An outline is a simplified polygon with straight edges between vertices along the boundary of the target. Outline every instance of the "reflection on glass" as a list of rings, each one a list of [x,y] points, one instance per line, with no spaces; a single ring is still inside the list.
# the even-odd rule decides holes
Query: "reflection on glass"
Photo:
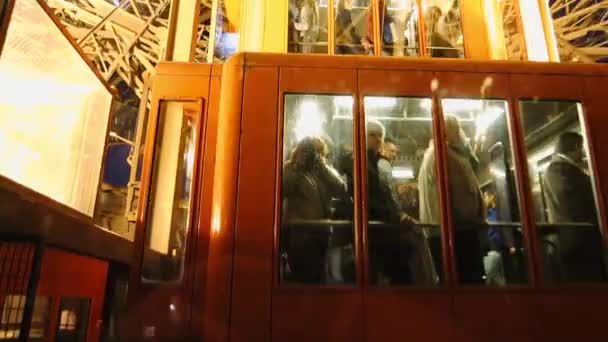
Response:
[[[6,339],[11,340],[17,340],[19,337],[27,298],[23,295],[6,295],[4,298],[4,303],[0,320],[0,340]],[[39,339],[44,338],[49,317],[50,307],[51,302],[50,297],[42,297],[36,296],[34,304],[29,335],[29,339]]]
[[[57,324],[57,328],[55,336],[55,341],[60,342],[86,341],[86,334],[89,323],[90,299],[88,298],[65,298],[61,298],[59,309],[59,318]]]
[[[502,27],[506,52],[506,56],[508,60],[524,60],[525,56],[525,47],[524,36],[521,27],[519,11],[515,0],[505,0],[497,2],[499,7],[500,7]]]
[[[524,129],[530,179],[531,183],[541,252],[543,257],[544,275],[545,282],[552,284],[574,282],[606,282],[606,271],[603,261],[602,242],[593,182],[593,174],[590,166],[586,135],[581,123],[582,108],[580,103],[572,101],[530,101],[520,101],[521,120]]]
[[[463,58],[464,54],[463,36],[461,24],[460,11],[460,0],[423,0],[423,13],[427,44],[427,54],[432,57]]]
[[[352,111],[354,99],[350,96],[306,95],[287,94],[285,98],[285,121],[283,143],[282,202],[281,222],[280,265],[281,281],[285,283],[316,284],[351,284],[355,282],[355,274],[353,240],[353,181],[352,177],[353,163],[352,152],[353,130]]]
[[[0,168],[1,175],[70,207],[88,216],[93,216],[112,96],[37,1],[16,1],[0,61],[0,79],[3,85],[0,95],[0,153],[2,157]]]
[[[239,39],[239,34],[237,28],[240,18],[240,2],[230,1],[218,0],[217,20],[215,36],[214,56],[214,60],[225,61],[232,55],[238,51]]]
[[[328,3],[320,0],[289,0],[288,19],[288,52],[305,53],[327,53],[328,32],[327,28],[328,18]]]
[[[368,239],[371,282],[378,285],[413,285],[434,286],[438,285],[442,268],[441,237],[437,181],[435,167],[429,164],[434,162],[434,150],[432,146],[432,127],[431,100],[427,98],[369,97],[364,98],[366,121],[368,220]]]
[[[519,207],[508,121],[508,108],[506,100],[450,99],[443,99],[442,104],[445,120],[447,147],[448,180],[453,224],[457,267],[460,282],[464,284],[484,284],[498,286],[527,283],[527,267]]]
[[[381,29],[383,40],[383,53],[387,55],[398,56],[419,56],[418,33],[418,10],[416,0],[388,0],[384,5],[382,25]]]
[[[186,247],[186,240],[190,226],[191,210],[193,190],[193,175],[196,140],[196,121],[200,114],[200,104],[196,102],[162,101],[160,107],[153,160],[153,165],[146,226],[146,236],[142,275],[144,279],[155,281],[177,281],[181,280]]]
[[[114,232],[130,240],[134,238],[137,195],[138,197],[141,172],[141,167],[143,159],[143,146],[145,142],[145,136],[148,112],[147,102],[143,103],[143,118],[139,118],[137,103],[114,103],[109,136],[104,155],[104,164],[95,210],[94,220],[97,225]]]
[[[358,54],[369,53],[364,46],[362,42],[363,37],[367,36],[367,21],[371,14],[369,4],[370,0],[361,0],[357,1],[351,0],[334,0],[336,8],[335,13],[335,42],[336,46],[335,51],[336,54]]]

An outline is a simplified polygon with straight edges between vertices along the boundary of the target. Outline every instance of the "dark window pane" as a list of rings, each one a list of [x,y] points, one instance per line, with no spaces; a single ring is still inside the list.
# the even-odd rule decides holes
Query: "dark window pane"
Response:
[[[545,282],[551,284],[565,283],[600,282],[606,281],[606,272],[603,256],[602,240],[596,202],[592,168],[589,162],[589,155],[585,130],[581,123],[583,112],[580,103],[572,101],[529,101],[520,101],[521,120],[524,130],[529,172],[539,239],[539,249],[543,257],[544,275]]]

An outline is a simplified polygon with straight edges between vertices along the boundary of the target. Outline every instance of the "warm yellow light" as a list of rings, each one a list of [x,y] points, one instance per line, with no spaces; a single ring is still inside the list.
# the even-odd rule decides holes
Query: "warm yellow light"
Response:
[[[519,0],[521,17],[525,36],[528,59],[532,61],[549,61],[549,53],[547,46],[541,14],[538,2],[533,0]]]

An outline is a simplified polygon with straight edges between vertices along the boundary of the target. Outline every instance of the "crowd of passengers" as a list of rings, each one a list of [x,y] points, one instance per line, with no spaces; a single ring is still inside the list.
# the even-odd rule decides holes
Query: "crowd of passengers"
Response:
[[[371,4],[367,11],[365,36],[361,36],[357,31],[352,14],[352,0],[337,0],[337,4],[335,20],[336,40],[336,54],[373,54],[374,38],[373,9]],[[319,8],[316,0],[299,0],[290,3],[289,18],[289,39],[291,44],[297,48],[291,48],[291,52],[312,53],[316,51],[315,47],[321,40],[322,30],[319,18]],[[453,47],[457,44],[449,31],[451,23],[459,23],[458,13],[458,1],[454,1],[452,9],[445,14],[438,6],[430,6],[425,12],[425,29],[428,34],[428,42],[431,47],[431,57],[446,57],[459,58],[459,51]],[[381,24],[382,54],[388,56],[403,54],[394,50],[399,44],[406,47],[410,46],[408,39],[396,29],[396,18],[388,11],[388,3],[383,0],[378,0],[379,20]],[[403,55],[418,55],[416,49],[405,48]],[[407,13],[407,17],[399,19],[407,23],[416,12],[412,10]]]
[[[282,191],[282,236],[283,276],[285,280],[302,283],[353,283],[355,278],[352,231],[354,187],[353,157],[351,151],[335,158],[335,167],[331,165],[328,146],[321,137],[306,137],[297,144],[284,165]],[[372,282],[378,284],[411,284],[434,286],[442,281],[442,252],[439,197],[434,146],[432,139],[424,154],[418,175],[417,212],[405,209],[391,171],[397,155],[397,144],[386,136],[385,127],[378,121],[372,120],[367,122],[367,205],[369,260]],[[457,117],[446,114],[447,164],[449,172],[448,183],[456,249],[455,257],[460,283],[506,285],[503,262],[518,251],[512,228],[501,228],[487,224],[496,220],[496,193],[482,192],[477,177],[479,162],[468,141]],[[550,222],[586,222],[598,225],[590,176],[581,166],[585,156],[583,138],[579,133],[567,132],[558,137],[553,158],[546,170],[543,180],[544,194]],[[597,228],[583,232],[570,229],[547,230],[542,234],[545,280],[550,281],[602,281],[604,277],[599,232]],[[517,272],[525,273],[527,269],[523,268]]]

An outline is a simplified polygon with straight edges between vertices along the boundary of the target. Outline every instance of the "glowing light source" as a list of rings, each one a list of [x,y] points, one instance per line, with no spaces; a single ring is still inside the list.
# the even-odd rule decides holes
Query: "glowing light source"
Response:
[[[503,171],[493,166],[491,167],[490,168],[490,172],[496,177],[502,179],[506,178],[506,173]]]
[[[504,110],[498,107],[489,107],[484,111],[476,117],[475,122],[476,129],[476,133],[475,137],[478,139],[485,134],[490,125],[496,121],[503,113],[504,115]]]
[[[366,108],[372,109],[387,108],[391,108],[395,106],[396,106],[397,102],[396,98],[392,97],[379,97],[373,96],[375,97],[366,97],[365,100],[365,104]]]
[[[538,1],[530,0],[519,0],[520,9],[520,13],[522,17],[522,24],[525,36],[528,59],[532,61],[549,61],[549,54],[543,26],[541,14]]]
[[[320,136],[323,131],[323,127],[324,119],[317,103],[311,100],[305,100],[300,105],[298,110],[299,114],[294,128],[294,132],[296,136],[296,140],[299,141],[305,137],[310,136]]]
[[[392,173],[393,178],[398,179],[410,179],[414,178],[414,174],[412,169],[408,167],[397,167],[393,168]]]
[[[482,100],[462,99],[442,99],[442,105],[444,112],[449,112],[478,111],[482,109]]]

